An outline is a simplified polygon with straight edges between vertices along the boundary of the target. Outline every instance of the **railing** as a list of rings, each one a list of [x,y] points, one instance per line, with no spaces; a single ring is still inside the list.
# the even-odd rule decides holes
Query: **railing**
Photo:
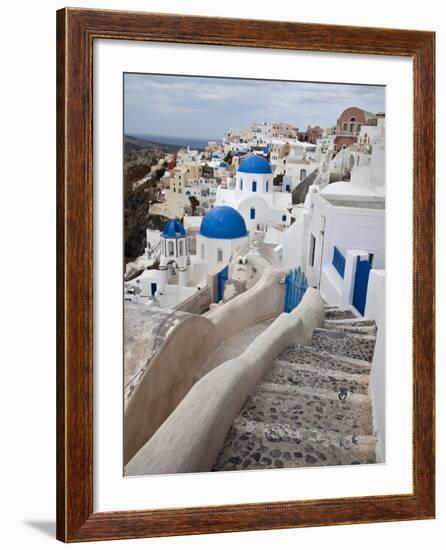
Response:
[[[341,277],[344,278],[345,266],[345,258],[336,246],[334,246],[332,264]]]
[[[303,271],[300,268],[292,270],[287,274],[285,281],[286,285],[284,311],[287,313],[291,312],[294,308],[298,306],[302,299],[308,286],[308,281]]]

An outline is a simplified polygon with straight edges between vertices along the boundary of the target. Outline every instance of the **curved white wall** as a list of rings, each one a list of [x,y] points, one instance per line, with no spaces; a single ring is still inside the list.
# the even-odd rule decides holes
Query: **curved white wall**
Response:
[[[299,306],[289,314],[282,313],[268,329],[255,339],[245,352],[237,358],[224,363],[199,380],[175,410],[155,434],[130,461],[125,470],[126,476],[210,471],[222,447],[235,418],[252,390],[261,380],[277,355],[292,342],[305,343],[310,339],[315,328],[322,325],[324,320],[323,302],[317,289],[308,288]]]

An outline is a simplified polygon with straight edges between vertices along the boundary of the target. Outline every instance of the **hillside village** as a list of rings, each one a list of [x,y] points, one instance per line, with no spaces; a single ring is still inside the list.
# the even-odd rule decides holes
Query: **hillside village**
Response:
[[[124,397],[125,405],[125,450],[126,475],[199,471],[374,463],[385,460],[384,371],[385,206],[385,115],[350,106],[341,113],[332,128],[308,127],[304,132],[284,122],[254,123],[243,129],[227,129],[221,141],[209,142],[205,149],[151,147],[149,164],[140,161],[145,143],[130,140],[127,159],[134,175],[127,181],[126,227],[138,246],[125,246],[128,250],[124,285],[125,345]]]

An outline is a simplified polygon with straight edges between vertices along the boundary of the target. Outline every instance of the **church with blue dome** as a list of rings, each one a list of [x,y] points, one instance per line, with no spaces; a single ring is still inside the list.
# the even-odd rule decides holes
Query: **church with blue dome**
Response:
[[[218,188],[215,204],[219,206],[227,206],[236,210],[244,220],[247,228],[250,232],[259,231],[266,231],[268,227],[280,224],[285,226],[289,225],[289,214],[288,210],[292,204],[291,193],[274,190],[273,172],[268,159],[260,153],[251,153],[241,158],[232,188]]]
[[[247,244],[249,235],[244,219],[238,211],[229,206],[219,206],[212,209],[203,217],[197,237],[197,262],[204,263],[208,265],[211,272],[220,270],[228,264],[232,255],[239,249]]]
[[[210,210],[203,219],[200,228],[200,235],[212,239],[237,239],[247,236],[247,229],[243,217],[233,208],[226,206],[220,206]]]
[[[159,269],[161,273],[161,290],[168,282],[168,270],[171,268],[179,271],[179,285],[186,286],[188,282],[188,265],[190,264],[187,235],[185,228],[178,219],[171,219],[164,225],[163,230],[160,235],[160,254]]]
[[[255,154],[251,154],[244,158],[241,162],[238,169],[238,173],[255,174],[272,174],[272,170],[269,161],[264,157],[260,155]]]

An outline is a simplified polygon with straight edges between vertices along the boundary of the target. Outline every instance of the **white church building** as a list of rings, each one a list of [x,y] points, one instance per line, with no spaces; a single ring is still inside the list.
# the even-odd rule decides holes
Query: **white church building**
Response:
[[[204,217],[201,223],[196,244],[197,254],[193,266],[200,264],[206,266],[206,273],[211,274],[216,273],[229,264],[232,255],[248,243],[248,232],[244,219],[241,214],[231,207],[227,206],[219,206],[210,210]]]
[[[234,188],[228,189],[218,188],[215,202],[216,206],[230,206],[241,214],[249,231],[264,230],[269,226],[277,224],[287,224],[288,215],[287,207],[291,206],[291,193],[274,191],[273,184],[273,174],[269,161],[263,156],[256,154],[249,154],[241,161],[236,174]]]
[[[134,280],[128,283],[128,287],[133,287],[133,294],[127,293],[126,299],[135,303],[145,304],[154,300],[162,307],[173,307],[192,296],[196,291],[208,284],[210,278],[226,270],[237,250],[246,249],[249,239],[249,233],[242,215],[230,206],[220,206],[210,210],[202,219],[199,230],[196,236],[196,254],[190,254],[188,232],[179,220],[173,219],[167,222],[159,236],[159,245],[149,248],[156,252],[159,263],[158,269],[148,268]]]

